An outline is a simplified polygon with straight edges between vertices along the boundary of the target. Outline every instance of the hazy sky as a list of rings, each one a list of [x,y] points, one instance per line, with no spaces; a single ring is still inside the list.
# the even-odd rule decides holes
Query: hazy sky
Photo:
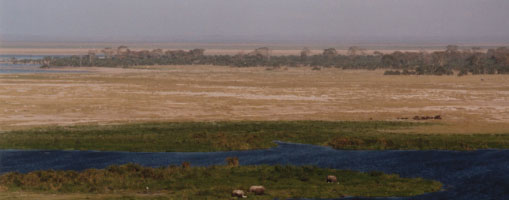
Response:
[[[0,38],[20,40],[80,40],[191,41],[213,40],[222,41],[235,40],[244,41],[317,41],[321,40],[338,41],[401,41],[451,40],[485,42],[509,42],[509,0],[0,0]]]

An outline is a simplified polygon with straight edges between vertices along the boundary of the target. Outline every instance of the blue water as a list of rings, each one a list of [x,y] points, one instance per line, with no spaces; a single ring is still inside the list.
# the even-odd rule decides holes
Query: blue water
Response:
[[[40,73],[85,73],[88,71],[62,70],[57,70],[51,69],[53,70],[44,69],[40,68],[40,64],[18,64],[0,63],[0,74],[13,74]]]
[[[336,150],[326,147],[299,144],[279,143],[278,147],[262,150],[223,152],[189,153],[166,152],[157,153],[109,152],[87,151],[34,151],[4,150],[0,151],[0,174],[11,171],[26,172],[46,169],[69,170],[81,170],[89,168],[102,168],[114,164],[122,164],[131,162],[153,167],[171,165],[178,165],[184,161],[189,161],[192,165],[201,166],[224,164],[225,157],[238,156],[242,165],[276,164],[289,165],[315,165],[321,167],[366,171],[375,170],[391,173],[397,173],[404,177],[421,177],[441,181],[444,185],[444,191],[432,193],[410,198],[375,198],[379,199],[423,199],[496,200],[509,199],[509,150],[485,150],[461,152],[451,151],[356,151]],[[350,198],[354,199],[370,199],[368,198]]]
[[[40,73],[84,73],[87,71],[79,71],[59,70],[55,70],[41,69],[39,64],[18,64],[0,63],[0,74],[13,74]],[[0,55],[0,61],[9,61],[12,57],[16,58],[17,60],[28,59],[34,60],[38,59],[42,59],[47,56],[56,57],[64,57],[69,55]]]
[[[8,54],[0,54],[0,61],[7,61],[11,59],[11,58],[15,58],[18,60],[22,60],[26,59],[31,60],[43,59],[45,57],[51,57],[56,58],[69,57],[73,55],[26,55]],[[104,54],[96,54],[99,58],[103,58],[104,56]]]
[[[28,59],[30,60],[43,59],[43,58],[48,56],[51,57],[67,57],[70,55],[25,55],[7,54],[0,54],[0,60],[10,60],[11,58],[15,58],[18,60]]]

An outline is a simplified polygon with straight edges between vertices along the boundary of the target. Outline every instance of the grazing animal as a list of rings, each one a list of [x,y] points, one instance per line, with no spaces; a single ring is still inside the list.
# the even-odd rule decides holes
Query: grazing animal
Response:
[[[265,191],[265,187],[263,186],[252,186],[249,188],[249,192],[254,193],[256,195],[263,195]]]
[[[426,120],[433,119],[433,117],[427,116],[421,116],[422,121],[423,120]]]
[[[247,196],[246,196],[244,191],[242,190],[233,190],[231,195],[232,197],[243,198],[247,198]]]
[[[328,175],[327,178],[327,183],[336,183],[337,181],[337,177],[333,175]]]
[[[442,119],[440,115],[437,115],[433,116],[415,116],[414,115],[413,120],[430,120],[434,119],[436,120],[440,120]]]

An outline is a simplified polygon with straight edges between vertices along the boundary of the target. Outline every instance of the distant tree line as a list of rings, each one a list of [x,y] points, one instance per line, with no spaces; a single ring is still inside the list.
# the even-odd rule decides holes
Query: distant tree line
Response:
[[[479,48],[473,48],[460,50],[457,45],[448,45],[444,51],[424,52],[405,52],[397,51],[387,54],[376,51],[372,54],[366,54],[364,50],[358,47],[350,47],[346,55],[338,54],[335,48],[324,49],[321,54],[311,55],[310,50],[305,47],[299,55],[287,55],[273,56],[269,48],[263,47],[246,54],[228,55],[204,55],[205,49],[195,49],[187,51],[179,50],[169,50],[165,51],[161,49],[134,51],[125,46],[121,46],[116,49],[106,48],[102,50],[102,56],[98,56],[95,51],[89,51],[88,55],[63,57],[46,57],[38,62],[46,66],[92,66],[115,67],[128,67],[140,65],[214,65],[244,67],[262,66],[273,67],[287,66],[291,67],[306,66],[315,68],[326,67],[333,67],[345,69],[366,69],[370,70],[381,69],[387,69],[385,75],[453,75],[455,71],[460,76],[470,74],[509,74],[509,48],[503,47],[483,51]]]

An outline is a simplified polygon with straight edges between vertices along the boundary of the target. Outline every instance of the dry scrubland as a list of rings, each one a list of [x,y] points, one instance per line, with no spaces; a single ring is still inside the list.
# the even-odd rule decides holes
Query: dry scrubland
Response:
[[[441,115],[443,119],[433,126],[418,126],[409,132],[442,133],[503,133],[509,131],[509,76],[495,75],[457,77],[453,76],[383,76],[383,71],[361,71],[333,69],[312,70],[308,68],[285,68],[270,70],[261,67],[239,68],[208,66],[158,66],[135,69],[105,68],[80,68],[76,70],[89,70],[91,73],[45,74],[0,74],[0,130],[8,130],[57,124],[64,125],[87,123],[118,123],[148,121],[190,121],[243,120],[393,120],[400,117],[407,117],[411,119],[414,115]]]

